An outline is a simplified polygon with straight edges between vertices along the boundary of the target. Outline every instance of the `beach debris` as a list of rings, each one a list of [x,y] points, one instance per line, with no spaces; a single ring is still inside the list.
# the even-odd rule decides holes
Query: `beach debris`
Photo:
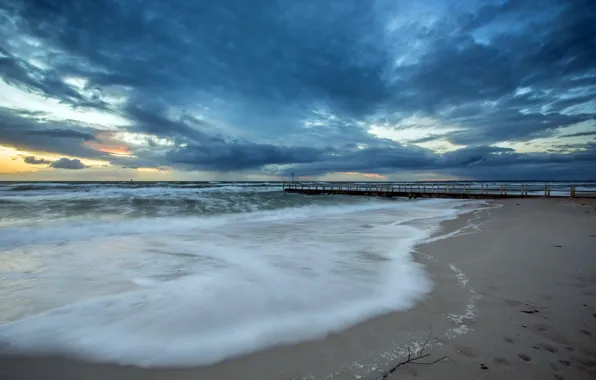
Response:
[[[521,326],[525,328],[528,326],[525,324],[524,324]]]
[[[559,364],[560,363],[565,366],[569,366],[572,364],[568,361],[564,360],[559,360]]]
[[[437,359],[433,361],[425,362],[419,361],[431,355],[428,353],[424,353],[425,348],[428,346],[428,343],[432,335],[432,329],[430,329],[429,335],[420,350],[417,354],[412,355],[411,349],[408,345],[408,356],[406,360],[400,362],[382,375],[376,380],[382,380],[387,379],[389,375],[396,371],[400,366],[407,364],[427,365],[431,365],[439,362],[443,360],[447,359],[451,361],[456,364],[454,360],[448,356],[444,356]]]
[[[562,247],[561,245],[553,245],[553,247],[559,248],[563,248]]]
[[[540,347],[534,346],[531,348],[538,350],[540,350]]]
[[[591,314],[594,315],[592,316],[596,318],[596,313]]]
[[[484,370],[486,370],[489,368],[484,364],[480,364],[480,368]]]
[[[533,310],[519,310],[522,312],[528,314],[539,313],[539,310],[535,309]]]

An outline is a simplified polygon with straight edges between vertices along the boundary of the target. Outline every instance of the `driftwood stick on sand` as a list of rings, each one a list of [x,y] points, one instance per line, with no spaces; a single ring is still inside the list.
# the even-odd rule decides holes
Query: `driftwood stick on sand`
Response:
[[[456,364],[454,360],[448,356],[444,356],[437,359],[433,361],[419,361],[431,355],[428,353],[424,353],[424,351],[429,342],[432,335],[432,330],[429,325],[429,334],[426,340],[422,346],[419,352],[413,356],[410,348],[408,345],[408,355],[407,359],[398,363],[380,377],[377,379],[380,380],[387,379],[390,374],[391,374],[401,366],[408,364],[425,365],[431,365],[441,361],[447,359],[451,361]]]

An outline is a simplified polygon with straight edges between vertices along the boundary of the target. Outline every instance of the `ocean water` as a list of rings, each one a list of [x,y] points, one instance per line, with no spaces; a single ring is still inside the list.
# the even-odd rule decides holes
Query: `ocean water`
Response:
[[[432,284],[423,267],[413,260],[412,249],[436,230],[441,221],[456,217],[465,201],[436,199],[410,200],[339,196],[310,196],[284,193],[278,183],[22,183],[0,183],[0,351],[63,354],[94,360],[146,366],[177,366],[202,365],[272,346],[318,338],[381,314],[410,308],[431,290]]]

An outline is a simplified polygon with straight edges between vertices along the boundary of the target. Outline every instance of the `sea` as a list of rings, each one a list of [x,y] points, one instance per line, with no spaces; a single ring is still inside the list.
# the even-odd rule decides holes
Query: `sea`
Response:
[[[414,261],[414,248],[437,231],[441,222],[470,211],[471,201],[443,199],[410,200],[334,195],[303,195],[283,192],[281,183],[190,182],[102,183],[4,183],[0,183],[0,353],[26,353],[76,356],[88,360],[145,366],[201,366],[273,346],[320,338],[381,314],[409,309],[431,291],[433,285],[423,266]]]

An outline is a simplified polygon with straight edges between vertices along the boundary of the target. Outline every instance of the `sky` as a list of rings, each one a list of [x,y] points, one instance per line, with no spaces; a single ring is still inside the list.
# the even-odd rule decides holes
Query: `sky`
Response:
[[[294,172],[297,178],[319,180],[444,180],[448,179],[493,180],[596,180],[596,3],[592,0],[366,0],[167,0],[3,0],[0,4],[0,180],[285,180]]]

